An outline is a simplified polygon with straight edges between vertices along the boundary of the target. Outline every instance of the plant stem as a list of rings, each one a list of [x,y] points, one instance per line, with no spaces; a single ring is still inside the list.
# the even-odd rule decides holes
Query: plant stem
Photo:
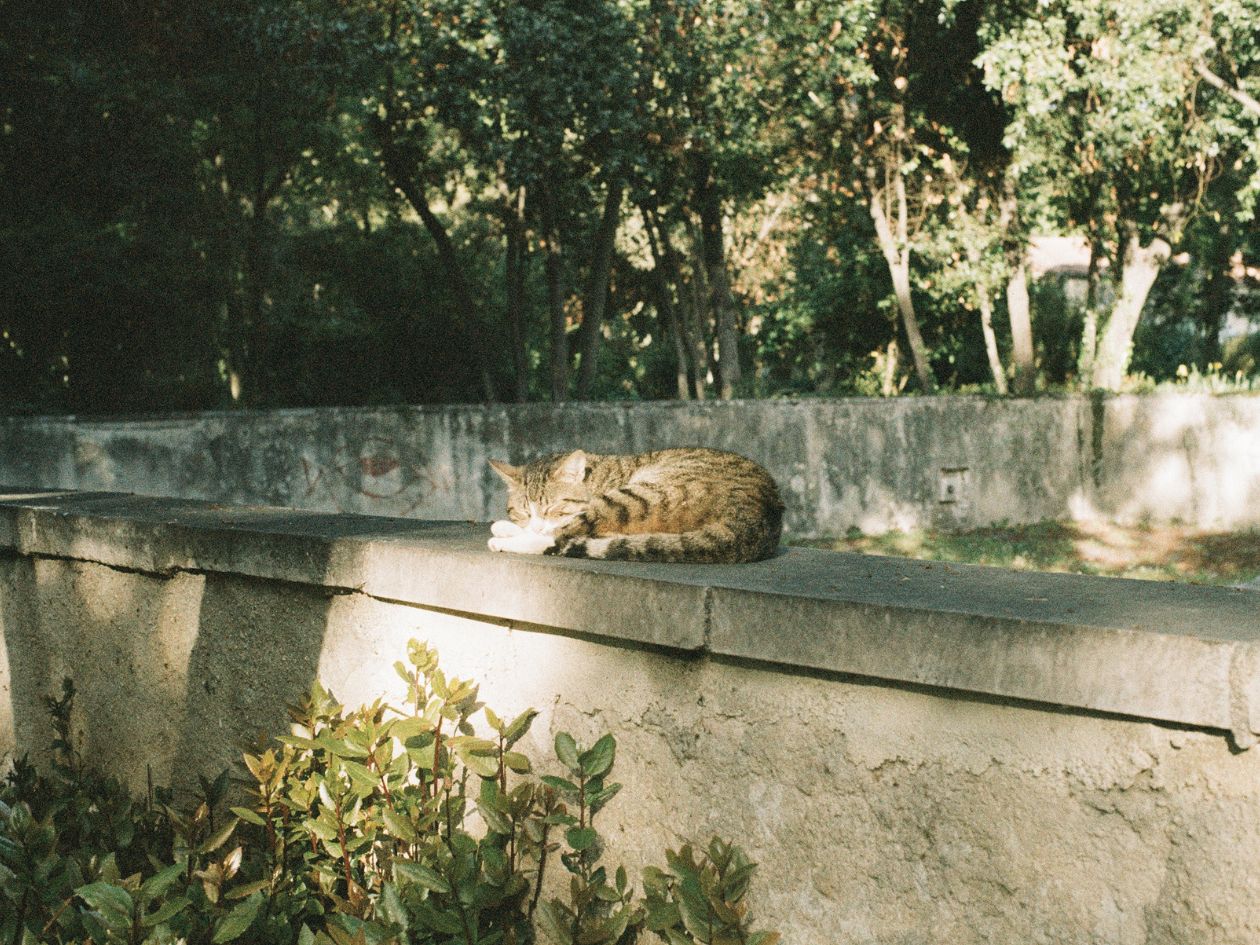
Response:
[[[65,900],[48,921],[41,932],[41,938],[46,937],[60,917],[65,911],[74,901],[74,895]],[[21,924],[21,920],[19,920],[19,929]]]
[[[14,936],[12,941],[12,945],[20,945],[23,937],[26,914],[29,904],[30,888],[28,887],[23,890],[22,899],[18,910]]]
[[[343,868],[347,885],[346,891],[347,899],[350,898],[353,881],[351,865],[346,844],[346,834],[342,816],[341,798],[337,797],[336,810],[339,842],[341,849]]]
[[[532,925],[533,918],[541,893],[547,858],[547,837],[550,827],[549,823],[543,822],[539,856],[539,864],[536,885],[527,914],[527,920]]]

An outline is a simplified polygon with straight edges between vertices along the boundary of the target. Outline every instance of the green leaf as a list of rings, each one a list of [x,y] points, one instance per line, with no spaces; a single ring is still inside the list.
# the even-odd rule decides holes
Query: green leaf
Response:
[[[162,870],[144,882],[140,889],[142,902],[148,902],[163,895],[169,888],[181,875],[184,869],[183,864],[175,864]]]
[[[289,735],[283,735],[276,738],[281,744],[309,751],[316,750],[319,746],[315,740],[301,736]]]
[[[650,931],[659,933],[666,929],[677,926],[681,921],[681,916],[677,907],[673,902],[649,899],[647,905],[646,928]]]
[[[615,754],[615,740],[611,734],[605,734],[587,751],[581,754],[578,760],[582,771],[589,778],[599,777],[606,773],[613,765]]]
[[[496,834],[509,835],[513,832],[510,819],[490,805],[479,801],[477,806],[483,820],[490,831]]]
[[[261,890],[267,889],[270,884],[270,880],[264,879],[234,887],[224,893],[223,898],[226,900],[234,900],[243,899]]]
[[[369,753],[366,748],[351,743],[346,739],[335,739],[327,734],[321,734],[315,739],[317,746],[332,755],[341,759],[352,758],[365,758]]]
[[[265,900],[264,895],[260,892],[237,904],[217,928],[212,939],[213,945],[223,945],[223,943],[234,941],[247,931],[259,913]]]
[[[366,766],[358,762],[342,759],[341,764],[353,783],[358,787],[369,792],[374,791],[379,785],[379,778]]]
[[[449,936],[459,936],[463,931],[462,923],[458,913],[436,909],[427,902],[422,902],[415,908],[414,913],[415,918],[426,927]]]
[[[424,720],[416,717],[408,717],[393,721],[388,733],[405,744],[409,739],[433,732],[433,726]]]
[[[591,847],[598,839],[598,833],[591,827],[581,828],[574,827],[566,830],[566,840],[571,848],[577,851],[583,851]]]
[[[427,744],[417,747],[406,746],[406,751],[408,756],[416,766],[424,770],[435,770],[435,763],[436,742],[431,740]]]
[[[602,929],[609,943],[615,943],[620,940],[629,923],[632,911],[628,908],[623,908],[606,920]]]
[[[554,902],[544,902],[539,904],[537,911],[540,926],[549,938],[559,945],[573,945],[574,941],[568,923],[562,920],[562,914],[559,905]]]
[[[492,729],[499,733],[503,733],[503,722],[489,706],[485,706],[483,709],[484,714],[488,723]]]
[[[510,723],[503,732],[506,745],[510,747],[522,738],[528,731],[534,720],[539,714],[537,710],[529,708]]]
[[[395,878],[414,883],[432,891],[443,894],[450,892],[450,887],[446,880],[429,867],[413,861],[395,859],[392,864]]]
[[[519,752],[507,751],[503,757],[504,765],[509,769],[517,773],[526,774],[531,772],[532,768],[531,762],[527,756]]]
[[[387,830],[394,837],[408,843],[415,843],[420,837],[411,821],[391,808],[384,808],[381,813],[382,819]]]
[[[768,931],[754,933],[748,940],[748,945],[777,945],[781,938],[781,933]]]
[[[158,910],[142,919],[142,925],[147,928],[151,928],[169,920],[191,904],[190,900],[183,896],[179,896],[164,903]]]
[[[100,913],[105,922],[110,926],[116,928],[125,928],[130,925],[134,904],[131,896],[125,889],[105,882],[99,882],[78,888],[75,893],[83,899],[90,908]]]
[[[541,778],[543,783],[564,793],[576,795],[579,791],[578,785],[566,779],[550,775],[546,775]]]
[[[455,736],[447,739],[446,744],[454,750],[462,752],[491,753],[497,752],[497,745],[490,740],[469,736]]]
[[[204,842],[201,845],[198,849],[199,853],[210,853],[222,846],[229,838],[239,823],[239,818],[234,817],[227,821],[223,826]]]
[[[467,753],[459,750],[458,755],[465,765],[475,773],[484,778],[490,778],[497,777],[499,769],[497,756]]]
[[[249,823],[259,826],[265,826],[265,821],[262,815],[252,809],[244,807],[230,807],[231,812],[241,819]]]
[[[328,823],[326,819],[331,819],[331,815],[327,813],[318,818],[306,820],[305,825],[307,830],[321,840],[328,841],[332,841],[338,839],[339,833],[335,824]]]
[[[405,935],[408,930],[409,922],[409,915],[395,884],[387,881],[383,885],[381,895],[377,902],[376,913],[378,917],[395,926]]]
[[[559,732],[555,737],[555,752],[558,758],[566,767],[575,772],[580,769],[576,743],[572,736],[565,732]]]
[[[109,931],[96,917],[96,913],[90,911],[80,914],[80,920],[89,938],[95,942],[105,942],[109,941],[111,937]],[[126,928],[125,924],[121,927]]]

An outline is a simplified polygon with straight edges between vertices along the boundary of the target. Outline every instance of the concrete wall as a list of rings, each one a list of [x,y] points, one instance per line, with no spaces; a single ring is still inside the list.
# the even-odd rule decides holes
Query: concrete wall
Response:
[[[617,733],[620,793],[605,813],[610,856],[636,870],[670,844],[720,831],[744,843],[760,866],[751,900],[757,914],[795,945],[1050,944],[1063,945],[1254,945],[1260,934],[1260,750],[1242,750],[1260,731],[1260,593],[1053,575],[796,550],[748,567],[648,566],[493,555],[484,549],[485,528],[95,495],[0,495],[0,750],[38,751],[50,736],[39,699],[69,673],[80,688],[78,727],[89,759],[142,786],[147,762],[160,782],[175,768],[213,772],[235,757],[235,740],[284,726],[283,706],[318,677],[350,704],[399,693],[390,665],[413,635],[435,643],[449,672],[480,679],[482,697],[503,714],[541,709],[526,750],[541,759],[559,728],[589,740],[606,729]]]
[[[762,462],[776,475],[788,503],[788,531],[801,537],[924,526],[959,527],[1101,515],[1129,521],[1177,519],[1210,528],[1260,525],[1260,396],[1159,395],[1139,397],[1002,400],[972,397],[737,402],[366,408],[194,414],[179,417],[106,419],[29,417],[0,420],[0,480],[50,488],[100,490],[433,519],[491,520],[503,513],[503,484],[486,467],[488,457],[518,459],[576,447],[613,453],[689,444],[734,449]]]

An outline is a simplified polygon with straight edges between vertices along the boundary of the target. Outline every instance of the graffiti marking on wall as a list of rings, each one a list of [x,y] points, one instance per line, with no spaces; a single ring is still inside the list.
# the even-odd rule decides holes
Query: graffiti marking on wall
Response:
[[[391,513],[406,516],[422,505],[438,497],[454,495],[455,489],[454,474],[450,468],[411,461],[393,438],[369,437],[356,451],[343,447],[338,449],[327,462],[322,463],[305,455],[301,457],[306,499],[318,494],[334,503],[338,509],[344,510],[341,498],[350,493],[386,507]]]

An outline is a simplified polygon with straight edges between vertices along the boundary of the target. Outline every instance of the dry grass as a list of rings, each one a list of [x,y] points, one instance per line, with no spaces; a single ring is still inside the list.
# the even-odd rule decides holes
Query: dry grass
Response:
[[[1260,530],[1240,532],[1206,532],[1175,525],[1125,527],[1104,523],[1051,522],[1020,526],[998,526],[957,533],[923,531],[851,536],[801,544],[864,553],[982,564],[1025,570],[1070,572],[1143,579],[1229,585],[1248,582],[1260,575]]]

